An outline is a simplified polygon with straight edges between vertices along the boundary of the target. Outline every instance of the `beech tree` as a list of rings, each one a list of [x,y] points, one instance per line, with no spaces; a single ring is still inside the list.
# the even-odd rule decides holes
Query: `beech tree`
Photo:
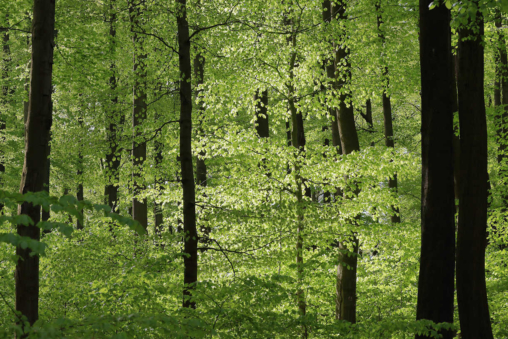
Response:
[[[30,82],[30,91],[25,134],[25,152],[23,170],[20,188],[20,193],[37,192],[43,189],[52,121],[52,73],[54,40],[53,36],[55,21],[55,1],[49,0],[34,0],[32,30],[32,48]],[[16,249],[17,261],[15,273],[16,291],[16,297],[15,310],[25,317],[29,324],[33,325],[39,316],[39,258],[37,254],[33,255],[31,249],[20,245]],[[18,209],[18,215],[27,215],[32,221],[28,224],[17,224],[17,232],[19,236],[39,241],[40,237],[40,229],[36,226],[40,219],[40,206],[29,202],[23,202]]]
[[[484,76],[484,49],[481,42],[484,31],[484,19],[482,14],[478,9],[478,2],[473,1],[469,5],[477,13],[471,16],[466,27],[461,27],[459,31],[458,54],[458,89],[460,129],[461,137],[460,141],[461,151],[460,175],[461,179],[459,217],[457,244],[457,296],[462,337],[466,339],[471,338],[493,338],[490,319],[485,279],[485,245],[486,241],[488,180],[487,163],[487,130],[483,84]]]
[[[445,322],[453,323],[455,245],[453,155],[453,122],[452,95],[453,74],[451,45],[450,11],[443,5],[432,8],[430,1],[422,0],[420,4],[420,44],[422,123],[422,198],[421,202],[422,224],[420,270],[418,285],[417,319],[427,319],[437,323]],[[444,338],[453,338],[453,331],[440,331]],[[417,335],[416,338],[426,338],[430,335]]]
[[[146,72],[146,60],[147,56],[144,47],[143,27],[140,19],[142,6],[144,1],[133,0],[129,2],[129,11],[132,28],[134,51],[134,70],[135,78],[133,88],[133,103],[132,124],[134,131],[134,139],[132,145],[133,170],[132,174],[133,186],[132,215],[134,220],[138,221],[146,229],[148,224],[147,209],[147,201],[146,197],[140,197],[145,188],[142,177],[143,165],[146,159],[146,141],[141,138],[143,122],[146,120],[147,113]]]
[[[192,291],[196,286],[198,270],[198,259],[197,248],[198,238],[196,224],[195,187],[192,155],[192,94],[191,81],[192,77],[190,47],[189,24],[187,20],[187,5],[186,0],[178,0],[177,22],[178,30],[178,51],[179,59],[180,89],[180,147],[181,179],[183,191],[183,205],[184,259],[184,276],[183,307],[192,308],[196,308],[196,302],[192,298]]]

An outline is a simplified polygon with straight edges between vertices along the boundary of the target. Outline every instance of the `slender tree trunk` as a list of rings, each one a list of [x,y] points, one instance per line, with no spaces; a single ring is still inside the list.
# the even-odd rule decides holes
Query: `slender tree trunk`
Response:
[[[107,199],[107,203],[113,212],[116,212],[118,204],[118,194],[119,170],[121,159],[121,151],[118,144],[118,132],[119,126],[123,125],[124,121],[124,114],[120,112],[120,117],[118,117],[118,113],[116,109],[118,102],[118,97],[116,91],[117,87],[116,68],[115,58],[116,52],[116,24],[117,20],[116,13],[116,0],[110,0],[109,18],[110,24],[109,30],[111,62],[110,67],[109,90],[110,88],[111,101],[106,113],[108,125],[107,134],[107,139],[109,150],[106,156],[106,173],[107,183],[105,187],[105,195]]]
[[[339,107],[337,110],[337,123],[342,149],[342,153],[346,155],[360,150],[359,141],[354,119],[354,109],[351,100],[351,93],[346,86],[351,82],[351,66],[349,58],[349,48],[344,44],[334,46],[336,47],[335,65],[335,80],[334,85],[335,89],[339,94]],[[345,240],[340,242],[339,247],[342,253],[339,258],[339,264],[337,268],[336,303],[336,319],[348,321],[352,323],[356,323],[356,300],[357,298],[356,289],[358,242],[356,235],[352,234],[349,240],[350,248],[347,247]],[[334,19],[340,21],[347,21],[346,6],[345,1],[332,5],[332,14]]]
[[[450,12],[444,5],[430,10],[431,0],[420,0],[420,52],[421,74],[422,124],[422,236],[417,308],[417,320],[427,319],[437,323],[444,322],[453,323],[454,277],[455,234],[454,221],[453,145],[452,76]],[[440,331],[444,338],[452,338],[454,334],[450,331]],[[427,338],[427,336],[417,335],[416,338]]]
[[[32,34],[32,48],[30,86],[28,113],[25,131],[25,152],[24,163],[20,188],[20,193],[37,192],[43,189],[47,158],[47,154],[52,120],[52,71],[54,42],[53,37],[55,18],[55,0],[34,0]],[[18,258],[15,271],[16,298],[15,309],[28,319],[29,324],[33,324],[38,318],[39,274],[39,256],[31,255],[31,249],[16,247],[16,254]],[[40,230],[36,225],[40,220],[40,207],[27,202],[18,206],[18,214],[28,215],[35,224],[30,226],[17,225],[17,233],[21,236],[28,237],[36,241],[40,241]]]
[[[156,172],[155,179],[155,184],[158,190],[162,192],[164,188],[164,182],[162,173],[163,151],[163,145],[159,140],[155,140],[154,144],[155,158],[155,168]],[[163,217],[163,207],[162,203],[155,200],[154,203],[154,230],[156,234],[160,235],[162,231]]]
[[[460,206],[457,245],[457,296],[462,338],[467,339],[479,338],[486,339],[493,338],[489,313],[485,277],[485,252],[487,217],[487,187],[488,183],[487,162],[487,131],[484,96],[484,51],[482,39],[484,34],[484,23],[481,11],[477,11],[474,23],[474,30],[463,28],[459,29],[458,58],[459,72],[458,76],[459,110],[461,141],[461,170]],[[474,1],[475,6],[479,5],[478,1]]]
[[[192,96],[191,79],[192,77],[190,49],[189,28],[187,19],[186,0],[178,0],[179,10],[177,17],[179,53],[180,87],[180,155],[183,196],[184,252],[186,254],[184,258],[184,274],[183,307],[192,308],[196,307],[195,301],[191,300],[192,292],[195,288],[197,282],[198,266],[198,258],[197,249],[198,239],[196,223],[195,194],[195,187],[192,158]]]
[[[455,200],[459,200],[460,184],[460,139],[458,126],[454,125],[453,130],[453,154],[454,162],[453,160],[454,180],[454,194]],[[452,60],[452,111],[454,115],[458,112],[458,104],[457,81],[457,56],[453,54],[451,58]],[[456,214],[458,211],[458,204],[455,208]]]
[[[369,132],[374,132],[373,120],[372,113],[372,106],[371,99],[367,99],[366,102],[366,113],[362,115],[364,119],[367,123],[369,127]],[[385,136],[385,141],[386,139],[386,134]],[[391,105],[390,108],[391,110]]]
[[[82,140],[80,142],[79,148],[77,168],[77,173],[76,173],[78,184],[76,197],[78,201],[84,201],[83,174],[84,163],[83,150],[84,146]],[[81,115],[78,119],[78,123],[80,132],[80,139],[84,138],[83,137],[83,118]],[[80,230],[84,228],[83,223],[77,217],[77,229]]]
[[[394,148],[394,138],[392,122],[392,109],[390,96],[387,92],[389,85],[389,69],[387,65],[384,65],[382,73],[383,77],[383,89],[382,100],[384,123],[385,145],[390,148]],[[378,37],[380,38],[384,49],[385,41],[385,36],[382,27],[383,23],[381,8],[381,0],[376,1]],[[397,175],[395,172],[392,178],[391,176],[388,181],[388,188],[396,194],[398,189],[397,179]],[[391,217],[391,223],[400,223],[400,212],[398,206],[392,206],[393,213]]]
[[[133,108],[132,123],[134,131],[134,135],[132,155],[133,159],[133,190],[132,213],[133,219],[137,221],[146,229],[148,224],[147,213],[147,199],[139,197],[146,188],[142,177],[143,165],[146,158],[146,141],[140,140],[142,135],[143,123],[146,119],[147,115],[146,70],[146,62],[147,56],[143,49],[144,47],[144,39],[141,34],[136,32],[144,31],[140,23],[141,7],[145,0],[130,0],[129,10],[131,21],[131,28],[133,32],[134,56],[134,69],[135,79],[133,89]]]

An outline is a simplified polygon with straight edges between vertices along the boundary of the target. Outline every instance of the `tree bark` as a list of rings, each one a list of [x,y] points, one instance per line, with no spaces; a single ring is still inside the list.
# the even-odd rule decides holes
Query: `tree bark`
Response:
[[[388,66],[384,65],[382,70],[383,82],[383,87],[382,100],[384,123],[385,146],[394,149],[394,137],[392,121],[393,121],[392,113],[391,98],[387,91],[390,85],[389,70]],[[384,24],[382,17],[381,6],[381,0],[376,1],[378,37],[380,38],[384,49],[385,41],[386,41],[384,33],[381,26]],[[397,175],[395,172],[388,180],[388,186],[390,190],[396,194],[398,189],[397,179]],[[396,206],[392,206],[393,213],[391,216],[391,223],[400,223],[400,209]]]
[[[340,93],[339,98],[339,105],[336,122],[338,127],[342,149],[342,153],[346,155],[360,150],[359,141],[354,118],[354,111],[351,99],[351,92],[348,87],[351,81],[351,64],[349,58],[349,48],[344,44],[334,46],[336,47],[335,63],[335,74],[334,89]],[[340,242],[339,247],[341,252],[337,269],[336,300],[336,319],[348,321],[352,323],[356,323],[356,300],[357,298],[356,289],[358,241],[355,234],[352,234],[349,240],[351,250],[348,249],[344,240]],[[335,20],[343,21],[347,21],[346,6],[344,0],[332,6],[332,15]],[[343,35],[345,38],[345,31]]]
[[[485,277],[485,245],[486,241],[488,178],[487,167],[487,129],[484,96],[484,49],[482,43],[484,32],[484,23],[482,13],[478,10],[473,21],[474,29],[462,27],[459,31],[458,58],[459,73],[458,78],[459,115],[461,138],[461,163],[460,170],[461,176],[459,222],[457,242],[457,296],[462,339],[484,338],[493,338],[489,313]],[[474,0],[473,4],[479,7],[479,2]]]
[[[195,187],[192,158],[192,95],[191,80],[192,76],[190,50],[189,27],[187,19],[186,0],[178,0],[179,8],[177,15],[178,37],[179,66],[180,76],[180,149],[181,177],[183,192],[183,207],[184,243],[184,274],[183,307],[190,308],[196,308],[196,302],[190,298],[197,282],[198,266],[198,258],[197,249],[198,239],[196,223],[195,194]]]
[[[147,116],[146,69],[146,64],[147,54],[143,51],[144,39],[141,34],[136,32],[144,31],[140,23],[141,7],[145,0],[130,0],[129,4],[129,8],[131,23],[131,29],[133,32],[134,56],[134,71],[135,77],[133,89],[133,108],[132,123],[134,131],[134,137],[132,146],[133,168],[133,190],[132,213],[133,219],[137,221],[146,229],[148,224],[147,213],[147,199],[138,197],[145,189],[145,185],[142,177],[143,165],[146,158],[146,141],[140,139],[142,132],[142,126]]]
[[[51,152],[51,145],[52,144],[48,143],[48,151],[47,149],[48,158],[46,163],[45,174],[43,189],[45,191],[49,194],[50,190],[50,179],[51,169],[50,171],[51,165],[50,167],[51,160],[49,156]],[[46,211],[42,208],[41,217],[42,221],[48,221],[50,217],[50,210]],[[44,230],[43,233],[49,233],[52,231],[50,230]],[[50,143],[51,141],[51,134],[50,136]]]
[[[83,147],[84,147],[82,139],[83,137],[83,118],[81,115],[78,119],[78,123],[79,127],[81,141],[80,141],[78,154],[77,171],[76,175],[78,184],[76,197],[78,201],[84,201],[83,174],[84,162],[83,151]],[[84,229],[84,224],[77,217],[77,222],[76,226],[78,230]]]
[[[260,138],[269,138],[269,130],[268,109],[267,111],[268,105],[268,91],[266,90],[262,91],[260,96],[259,89],[255,94],[254,99],[256,103],[256,117],[255,126],[257,133]]]
[[[34,0],[32,32],[32,49],[28,114],[25,130],[25,152],[24,163],[20,188],[20,193],[35,192],[41,191],[43,188],[52,120],[52,71],[54,42],[53,38],[55,18],[55,0]],[[15,271],[16,298],[15,307],[28,321],[32,326],[38,318],[39,274],[39,256],[31,255],[31,249],[18,247],[15,254],[19,256]],[[28,237],[34,240],[40,241],[40,229],[36,226],[40,219],[40,207],[27,202],[18,206],[18,214],[26,214],[33,220],[34,224],[29,226],[17,225],[17,233],[21,236]]]
[[[455,200],[459,200],[460,184],[460,143],[459,128],[454,125],[453,130],[453,156],[454,160],[453,164],[454,172],[454,194]],[[457,55],[451,55],[452,63],[452,111],[454,116],[458,111],[458,104],[457,81]],[[455,208],[456,214],[458,211],[458,205],[456,205]]]
[[[109,87],[111,98],[110,106],[106,110],[108,127],[107,128],[107,139],[109,151],[106,155],[106,175],[107,183],[105,187],[105,194],[108,206],[110,207],[112,212],[116,212],[118,204],[119,169],[121,161],[121,151],[118,142],[118,132],[119,126],[123,125],[124,121],[124,114],[120,112],[120,117],[117,117],[118,113],[116,109],[118,102],[118,97],[116,91],[117,87],[116,68],[115,56],[116,54],[116,24],[117,20],[115,4],[117,0],[110,0],[109,17],[110,25],[109,30],[111,62],[110,67],[111,74],[109,80]]]
[[[155,169],[156,173],[155,178],[155,185],[159,191],[163,191],[164,187],[164,182],[162,174],[163,150],[164,145],[158,140],[155,140],[154,144],[155,158]],[[162,203],[155,200],[154,203],[154,228],[155,234],[159,235],[162,233],[163,215],[163,207]]]
[[[437,323],[445,322],[453,323],[454,278],[455,236],[454,213],[453,145],[452,76],[450,12],[445,6],[439,6],[431,10],[429,8],[431,0],[420,0],[420,44],[422,123],[422,206],[421,214],[422,222],[422,235],[417,307],[417,320],[427,319]],[[453,337],[453,331],[440,331],[444,339]],[[417,335],[416,338],[427,338],[427,336]]]

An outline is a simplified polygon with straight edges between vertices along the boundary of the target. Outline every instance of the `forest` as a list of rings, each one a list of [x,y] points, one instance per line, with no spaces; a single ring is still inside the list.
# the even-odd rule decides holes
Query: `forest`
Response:
[[[0,0],[0,338],[412,338],[508,339],[508,26],[508,0]]]

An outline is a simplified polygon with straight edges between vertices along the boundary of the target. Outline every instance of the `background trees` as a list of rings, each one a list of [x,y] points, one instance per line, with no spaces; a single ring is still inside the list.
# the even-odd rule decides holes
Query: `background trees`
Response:
[[[53,337],[169,337],[281,338],[316,337],[402,338],[415,335],[432,336],[430,321],[415,321],[417,293],[439,295],[429,276],[434,276],[432,260],[449,257],[443,270],[447,316],[434,318],[435,304],[417,318],[452,322],[453,274],[453,210],[451,132],[460,123],[461,147],[467,149],[480,124],[469,124],[463,108],[452,122],[452,92],[425,85],[433,73],[437,83],[451,82],[451,51],[459,45],[459,69],[476,70],[474,95],[464,94],[467,73],[459,73],[458,84],[463,100],[479,100],[479,114],[484,115],[483,152],[474,158],[464,158],[462,169],[482,165],[483,175],[472,175],[484,193],[482,205],[465,201],[474,195],[460,195],[462,222],[473,212],[484,218],[476,226],[488,229],[489,243],[485,250],[484,233],[469,238],[478,253],[473,256],[478,283],[487,278],[486,288],[494,337],[506,337],[506,268],[502,245],[506,243],[504,162],[496,159],[503,152],[502,87],[504,82],[499,54],[506,30],[502,3],[444,3],[434,8],[424,1],[421,13],[416,2],[362,0],[341,2],[335,1],[91,1],[59,0],[56,4],[54,71],[51,89],[53,116],[49,192],[57,197],[76,192],[81,183],[84,201],[14,196],[22,176],[25,137],[23,104],[28,98],[30,55],[35,46],[29,27],[35,16],[29,0],[0,5],[2,35],[0,123],[1,202],[0,271],[0,336],[11,336],[17,317],[10,308],[15,305],[14,244],[22,245],[12,225],[24,221],[16,216],[16,203],[31,200],[33,205],[54,206],[46,228],[54,230],[41,239],[46,245],[45,255],[26,258],[40,262],[37,335]],[[464,24],[471,20],[472,7],[481,9],[485,24],[485,58],[469,68],[460,61],[469,40],[458,43],[457,31],[464,37]],[[435,205],[449,207],[441,215],[424,208],[430,195],[421,196],[422,172],[447,178],[439,188]],[[420,14],[450,17],[451,30],[443,20],[440,34],[426,35],[424,20],[418,25]],[[136,229],[137,223],[104,212],[104,204],[124,216],[132,215],[148,233],[137,236],[126,224]],[[436,106],[443,121],[430,120],[426,104],[436,104],[430,88],[443,97]],[[425,42],[440,43],[444,64],[435,64]],[[445,239],[442,253],[425,247]],[[426,123],[443,132],[441,138],[434,138]],[[81,230],[77,228],[81,208],[86,210]],[[486,170],[492,187],[487,205]],[[459,250],[457,266],[467,261]],[[38,163],[36,169],[42,173],[47,169]],[[294,135],[288,146],[288,131]]]

